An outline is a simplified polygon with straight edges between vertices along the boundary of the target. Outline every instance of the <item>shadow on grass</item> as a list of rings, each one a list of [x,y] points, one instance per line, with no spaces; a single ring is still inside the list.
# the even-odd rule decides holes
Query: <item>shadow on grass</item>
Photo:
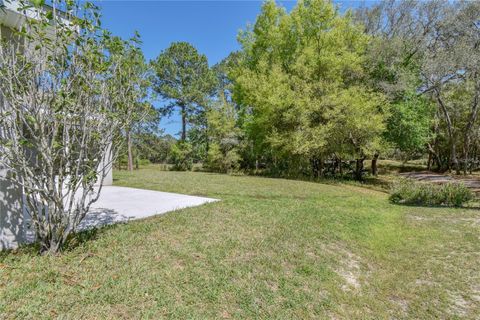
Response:
[[[31,256],[36,255],[40,255],[40,245],[37,243],[32,243],[30,244],[21,244],[18,248],[14,249],[8,249],[1,251],[0,252],[0,263],[3,263],[6,259],[16,255],[27,255]]]
[[[386,174],[394,172],[398,173],[415,172],[419,172],[426,171],[427,167],[426,166],[418,165],[397,165],[389,164],[385,165],[384,163],[379,169],[379,173],[382,174]]]
[[[105,233],[113,229],[117,228],[119,224],[123,224],[122,222],[110,225],[106,225],[85,230],[75,233],[70,234],[65,245],[60,253],[67,253],[72,251],[79,247],[83,246],[90,242],[93,242],[99,238]],[[17,255],[26,255],[31,256],[40,255],[40,245],[38,242],[34,242],[35,243],[21,244],[17,249],[11,249],[0,251],[0,263],[9,257]]]
[[[390,186],[390,182],[377,177],[369,176],[362,179],[364,180],[359,181],[352,178],[323,178],[318,180],[319,183],[330,184],[335,184],[340,185],[345,184],[355,186],[363,187],[375,190],[377,191],[388,192]]]
[[[109,231],[117,228],[119,224],[123,224],[122,222],[114,224],[96,227],[78,232],[70,235],[62,251],[67,252],[71,251],[88,243],[88,242],[92,242],[96,240],[100,237],[105,233]]]
[[[388,201],[392,204],[400,206],[409,207],[431,208],[444,209],[450,209],[471,210],[475,210],[479,212],[480,215],[480,203],[477,202],[479,201],[473,200],[465,205],[459,206],[437,205],[431,205],[419,203],[404,203],[400,202]]]
[[[393,204],[401,206],[410,207],[430,208],[445,209],[453,209],[466,210],[470,210],[479,211],[480,214],[480,205],[466,206],[454,206],[436,205],[432,205],[412,204],[407,204],[395,203],[391,203]]]

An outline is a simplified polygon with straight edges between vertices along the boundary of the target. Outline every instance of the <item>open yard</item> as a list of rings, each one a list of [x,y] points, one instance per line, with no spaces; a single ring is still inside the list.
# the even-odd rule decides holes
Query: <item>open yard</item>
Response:
[[[132,173],[117,171],[114,175],[116,185],[218,198],[222,201],[83,234],[81,241],[58,257],[37,255],[36,251],[28,247],[9,253],[0,253],[0,318],[154,318],[283,318],[379,318],[453,318],[477,319],[480,312],[480,210],[411,207],[391,205],[384,193],[349,185],[334,185],[278,179],[189,172],[166,172],[151,166]]]

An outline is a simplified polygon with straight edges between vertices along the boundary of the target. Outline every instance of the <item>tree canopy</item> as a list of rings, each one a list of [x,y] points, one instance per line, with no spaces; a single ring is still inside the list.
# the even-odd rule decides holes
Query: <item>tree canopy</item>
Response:
[[[185,141],[187,136],[187,125],[195,120],[196,116],[203,113],[204,109],[208,103],[208,99],[214,92],[216,79],[208,64],[206,56],[199,53],[191,44],[184,42],[176,42],[160,54],[152,64],[155,73],[154,80],[154,89],[160,96],[169,102],[160,110],[165,114],[171,114],[175,108],[179,108],[182,121],[181,141]]]
[[[266,2],[254,26],[240,35],[242,62],[232,73],[234,84],[234,99],[245,111],[244,127],[252,145],[254,157],[273,160],[283,166],[295,166],[293,159],[302,165],[310,162],[313,173],[317,176],[319,169],[317,163],[329,157],[362,159],[380,148],[380,135],[385,127],[385,118],[388,112],[388,105],[382,94],[368,87],[362,80],[366,77],[365,64],[366,47],[369,39],[353,21],[351,14],[341,15],[336,7],[327,0],[300,1],[290,14],[272,1]]]

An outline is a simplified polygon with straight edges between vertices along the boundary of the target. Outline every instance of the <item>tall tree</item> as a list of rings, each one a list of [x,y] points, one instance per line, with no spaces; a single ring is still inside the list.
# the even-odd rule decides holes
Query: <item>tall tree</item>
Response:
[[[240,154],[241,138],[242,134],[241,129],[238,125],[238,111],[232,97],[233,84],[229,74],[238,61],[238,52],[233,52],[219,63],[213,66],[212,68],[217,78],[217,83],[216,94],[206,115],[208,125],[207,138],[208,147],[207,154],[205,161],[205,166],[211,170],[223,172],[235,171],[239,168],[240,162]]]
[[[239,168],[240,155],[239,152],[241,131],[237,124],[237,114],[233,102],[228,100],[226,96],[226,91],[220,86],[217,98],[207,112],[208,128],[208,142],[209,146],[206,159],[206,167],[215,171],[225,172],[234,171]]]
[[[414,93],[406,94],[402,100],[398,99],[392,103],[391,114],[387,121],[387,129],[385,133],[385,139],[403,154],[404,162],[410,159],[415,155],[424,155],[427,147],[432,140],[434,133],[431,129],[434,125],[435,107],[434,103],[427,98]]]
[[[476,124],[477,126],[480,104],[480,2],[461,2],[455,5],[446,6],[442,21],[434,26],[431,39],[427,44],[426,57],[422,66],[422,75],[424,82],[424,92],[430,95],[437,104],[446,128],[450,153],[450,165],[458,174],[461,170],[457,148],[462,150],[463,156],[464,172],[466,174],[471,155],[472,137]]]
[[[110,78],[111,83],[110,88],[122,88],[123,94],[126,98],[118,102],[124,105],[120,108],[126,113],[124,119],[128,122],[124,125],[127,154],[128,171],[133,171],[133,140],[132,135],[135,130],[141,130],[146,124],[155,126],[159,123],[157,113],[150,102],[151,98],[150,91],[150,82],[149,69],[140,47],[141,42],[139,34],[135,33],[133,37],[127,41],[123,40],[118,37],[109,37],[106,41],[110,54],[110,63],[116,65],[118,72],[115,73],[115,77]]]
[[[328,158],[345,157],[357,159],[359,164],[356,177],[360,177],[365,157],[371,154],[380,134],[384,130],[385,104],[382,95],[369,89],[362,81],[365,76],[364,59],[368,38],[353,22],[350,14],[341,15],[331,2],[320,0],[299,1],[289,14],[272,1],[266,2],[254,26],[240,36],[242,47],[242,61],[234,73],[234,98],[244,109],[244,126],[257,158],[269,159],[273,166],[290,169],[296,165],[301,169],[309,166],[314,177],[321,174],[324,160]]]
[[[480,5],[478,1],[461,1],[457,2],[437,1],[391,1],[381,2],[367,9],[357,10],[357,19],[363,23],[366,32],[372,35],[369,47],[369,56],[368,63],[373,86],[378,88],[388,96],[393,105],[392,117],[407,119],[412,116],[417,119],[422,118],[422,109],[426,102],[437,106],[430,135],[431,139],[427,144],[430,157],[436,162],[439,169],[453,169],[459,174],[461,161],[465,173],[472,158],[477,157],[472,153],[475,144],[472,138],[478,125],[479,101],[480,19]],[[406,135],[412,137],[422,132],[427,122],[422,121],[410,123],[408,127],[401,128],[402,123],[393,118],[389,122],[390,137],[397,136],[400,130],[411,130]],[[423,95],[423,98],[412,98],[412,94]]]
[[[391,106],[391,111],[385,136],[390,145],[403,154],[405,159],[417,153],[423,153],[433,135],[431,134],[432,114],[428,112],[429,103],[424,99],[416,97],[418,88],[421,82],[420,75],[420,67],[425,51],[425,42],[432,27],[438,20],[438,9],[442,7],[439,2],[424,3],[416,1],[401,1],[390,0],[377,3],[367,8],[360,8],[356,10],[355,15],[356,21],[363,26],[366,33],[370,35],[365,64],[368,71],[368,76],[365,80],[367,85],[385,94]],[[376,168],[376,156],[372,161],[372,173]]]
[[[175,42],[158,56],[156,60],[152,62],[155,73],[154,82],[154,88],[157,93],[168,102],[161,110],[164,114],[168,115],[172,113],[175,108],[179,109],[182,121],[181,141],[185,141],[187,137],[187,125],[193,121],[200,119],[203,114],[208,103],[208,99],[215,91],[215,85],[216,79],[214,74],[209,67],[207,59],[205,55],[201,54],[190,44],[186,42]]]

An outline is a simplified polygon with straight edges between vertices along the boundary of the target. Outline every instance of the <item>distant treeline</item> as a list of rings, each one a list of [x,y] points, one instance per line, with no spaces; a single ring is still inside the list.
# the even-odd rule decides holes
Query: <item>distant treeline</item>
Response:
[[[151,90],[169,104],[157,110],[162,117],[177,111],[181,114],[182,128],[178,140],[150,131],[151,126],[138,125],[133,135],[133,149],[138,157],[153,162],[171,162],[178,169],[189,170],[194,162],[201,162],[205,168],[216,171],[257,170],[276,175],[303,175],[317,177],[328,174],[347,175],[362,179],[365,160],[372,160],[372,173],[376,175],[376,162],[379,157],[394,157],[403,159],[428,158],[429,169],[442,171],[449,170],[466,173],[479,167],[480,143],[480,125],[478,119],[480,99],[480,1],[386,1],[342,13],[332,2],[323,0],[300,1],[290,12],[273,1],[266,1],[255,23],[244,30],[238,36],[242,49],[232,53],[216,66],[209,67],[207,58],[186,42],[174,43],[149,64],[151,75]]]

